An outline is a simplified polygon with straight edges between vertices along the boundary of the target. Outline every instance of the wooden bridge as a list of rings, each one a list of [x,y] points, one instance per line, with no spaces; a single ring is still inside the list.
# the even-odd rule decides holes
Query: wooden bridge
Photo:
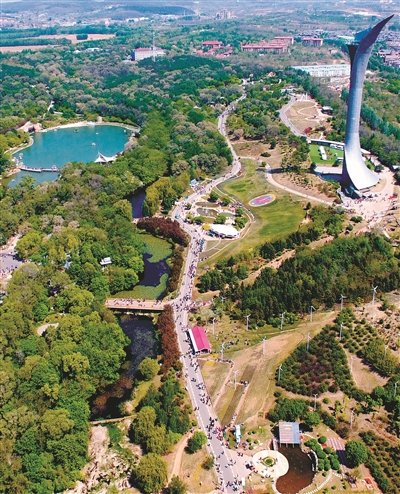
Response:
[[[163,311],[166,304],[159,300],[145,300],[136,299],[128,298],[130,299],[118,298],[113,299],[106,299],[106,306],[111,309],[127,310],[144,311],[154,312]]]

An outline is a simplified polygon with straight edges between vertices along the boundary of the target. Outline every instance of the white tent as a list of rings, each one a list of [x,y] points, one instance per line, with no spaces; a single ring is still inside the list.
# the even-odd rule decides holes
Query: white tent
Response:
[[[213,224],[211,225],[210,226],[210,231],[214,233],[219,236],[229,238],[238,238],[240,235],[239,231],[234,228],[234,227],[230,225],[218,224]]]

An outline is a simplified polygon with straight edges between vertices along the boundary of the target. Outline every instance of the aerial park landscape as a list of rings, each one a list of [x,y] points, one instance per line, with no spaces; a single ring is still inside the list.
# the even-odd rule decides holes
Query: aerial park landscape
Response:
[[[0,490],[6,492],[197,493],[220,492],[303,494],[351,489],[357,492],[398,492],[400,467],[398,449],[400,409],[397,387],[399,378],[400,274],[398,263],[398,191],[396,124],[377,112],[375,96],[385,89],[388,98],[397,91],[398,69],[385,69],[373,50],[379,36],[397,18],[380,15],[374,22],[364,19],[350,41],[335,41],[322,51],[322,37],[288,36],[283,19],[273,41],[238,42],[248,24],[232,21],[199,31],[160,25],[158,35],[176,41],[170,54],[156,55],[154,31],[149,58],[138,61],[128,51],[148,31],[130,26],[76,50],[62,44],[36,51],[10,52],[2,55],[3,99],[0,140],[2,177],[0,189],[1,278],[0,339],[2,343],[0,408],[3,445]],[[351,72],[341,81],[341,93],[287,64],[316,57],[347,61],[346,42],[350,53]],[[23,106],[12,79],[36,96]],[[36,128],[39,122],[47,132],[30,137],[22,128]],[[375,72],[365,74],[370,56]],[[39,151],[40,140],[49,137],[49,143]],[[254,32],[263,33],[254,17]],[[262,50],[260,57],[244,51]]]

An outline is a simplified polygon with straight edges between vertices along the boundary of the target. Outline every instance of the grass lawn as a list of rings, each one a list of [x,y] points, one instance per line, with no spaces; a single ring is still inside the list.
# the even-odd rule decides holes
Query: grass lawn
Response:
[[[300,343],[306,341],[308,332],[312,337],[319,332],[325,324],[331,323],[336,314],[336,312],[315,312],[312,324],[307,317],[304,321],[298,321],[294,326],[285,326],[282,332],[266,325],[261,328],[246,331],[244,320],[234,324],[225,315],[222,319],[217,318],[215,325],[215,337],[209,331],[208,336],[215,352],[220,352],[222,340],[226,343],[224,355],[225,359],[232,359],[234,363],[233,370],[239,370],[237,377],[238,381],[242,379],[249,381],[245,398],[242,402],[237,420],[240,423],[250,420],[253,427],[265,424],[265,413],[272,407],[275,400],[273,394],[276,388],[275,379],[275,373],[277,368],[294,350]],[[219,418],[226,420],[231,419],[232,409],[236,409],[238,402],[235,396],[233,382],[224,384],[227,373],[223,372],[222,364],[218,362],[213,362],[213,358],[219,358],[220,354],[215,354],[202,363],[202,372],[213,403],[217,400],[216,408]],[[265,354],[263,354],[263,348],[262,339],[265,335],[268,339],[265,343]],[[228,342],[239,340],[237,344],[232,345]]]
[[[219,258],[234,254],[243,251],[248,251],[261,244],[278,236],[287,234],[297,229],[305,214],[303,208],[306,202],[280,190],[276,190],[266,181],[264,168],[258,168],[254,160],[243,160],[243,176],[227,181],[218,188],[221,192],[227,194],[242,203],[254,218],[246,235],[238,240],[221,243],[221,251],[213,257],[213,262],[217,262]],[[249,201],[255,197],[272,192],[276,197],[275,201],[268,205],[256,208],[249,206]]]
[[[325,151],[328,159],[323,161],[319,152],[319,147],[321,146],[314,144],[310,144],[310,157],[311,161],[317,164],[329,166],[335,163],[337,157],[343,157],[343,151],[338,149],[334,149],[326,146],[324,146]]]

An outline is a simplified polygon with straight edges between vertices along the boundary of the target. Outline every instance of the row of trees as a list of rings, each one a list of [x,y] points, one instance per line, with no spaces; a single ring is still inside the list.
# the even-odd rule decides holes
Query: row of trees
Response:
[[[187,236],[184,231],[180,228],[179,223],[169,218],[157,217],[152,217],[150,218],[142,218],[138,220],[137,225],[138,228],[146,231],[155,235],[169,238],[176,243],[182,246],[188,246],[188,240]]]

